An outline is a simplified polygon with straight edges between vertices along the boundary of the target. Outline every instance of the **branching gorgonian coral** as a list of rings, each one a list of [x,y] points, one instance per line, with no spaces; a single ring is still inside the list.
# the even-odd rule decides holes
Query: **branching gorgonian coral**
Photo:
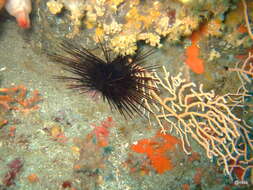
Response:
[[[231,108],[242,103],[242,96],[248,96],[245,94],[236,94],[216,95],[213,91],[209,92],[205,92],[202,85],[198,86],[192,82],[187,82],[182,78],[181,74],[172,77],[169,72],[163,67],[164,74],[163,78],[156,73],[153,77],[153,85],[165,93],[159,94],[151,90],[147,93],[155,99],[158,104],[151,104],[146,102],[148,108],[153,111],[153,115],[159,124],[163,132],[172,131],[174,130],[181,138],[183,148],[186,153],[190,154],[190,143],[189,138],[192,138],[205,149],[207,157],[211,159],[218,159],[218,164],[224,166],[225,173],[231,176],[232,167],[234,166],[229,163],[238,163],[238,157],[243,154],[246,160],[247,157],[246,149],[239,147],[239,144],[243,144],[252,151],[253,149],[253,143],[249,132],[253,130],[248,126],[243,126],[243,122],[231,111]],[[243,162],[251,164],[247,160]]]

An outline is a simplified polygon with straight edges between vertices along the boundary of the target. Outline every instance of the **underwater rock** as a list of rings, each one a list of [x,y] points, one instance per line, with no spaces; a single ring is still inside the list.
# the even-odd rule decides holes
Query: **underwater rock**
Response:
[[[215,2],[210,0],[206,1],[187,0],[142,1],[136,0],[129,1],[123,0],[88,0],[84,1],[80,0],[49,0],[48,2],[40,1],[34,5],[34,9],[40,9],[40,16],[34,18],[34,23],[39,22],[33,29],[36,31],[36,36],[40,42],[35,44],[41,44],[46,51],[50,51],[50,45],[53,47],[55,43],[49,44],[53,39],[70,38],[74,40],[83,43],[87,46],[91,43],[102,41],[108,44],[108,46],[114,53],[122,55],[132,55],[136,53],[137,45],[139,41],[146,43],[153,47],[161,47],[164,40],[174,43],[179,42],[182,37],[190,36],[192,32],[198,29],[200,24],[208,20],[216,19],[235,4],[222,1]]]

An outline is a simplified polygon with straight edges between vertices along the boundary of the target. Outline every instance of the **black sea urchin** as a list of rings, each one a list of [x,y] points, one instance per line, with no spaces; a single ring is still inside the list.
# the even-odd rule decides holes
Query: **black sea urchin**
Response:
[[[152,72],[155,66],[143,67],[144,59],[148,57],[153,51],[149,51],[143,52],[139,51],[133,56],[125,56],[117,55],[112,60],[110,49],[109,51],[105,45],[100,45],[106,60],[103,60],[85,48],[80,46],[76,46],[69,42],[63,42],[61,45],[62,50],[67,53],[67,56],[56,54],[50,56],[55,61],[64,65],[64,69],[74,74],[74,77],[62,76],[56,78],[67,81],[70,81],[69,88],[80,90],[81,93],[92,92],[98,92],[103,96],[103,100],[107,100],[111,108],[115,108],[125,117],[127,115],[131,117],[135,111],[142,116],[141,107],[148,110],[146,106],[143,104],[143,100],[152,101],[152,98],[147,94],[147,90],[157,90],[150,85],[152,82],[152,78],[145,75],[148,72]]]

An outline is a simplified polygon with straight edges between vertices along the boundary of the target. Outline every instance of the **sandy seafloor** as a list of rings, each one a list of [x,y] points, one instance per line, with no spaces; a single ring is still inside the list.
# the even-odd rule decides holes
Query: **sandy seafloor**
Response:
[[[0,33],[0,85],[1,89],[23,84],[28,90],[28,98],[33,90],[38,90],[42,98],[38,104],[41,109],[26,114],[15,111],[10,112],[4,116],[10,121],[0,129],[0,190],[55,190],[60,189],[95,190],[179,190],[183,189],[183,184],[188,184],[191,190],[222,190],[226,188],[237,189],[251,189],[250,185],[236,185],[221,173],[222,169],[218,167],[207,158],[204,151],[198,144],[191,140],[193,151],[199,153],[200,158],[190,163],[189,158],[180,148],[168,153],[174,167],[170,170],[160,175],[150,167],[143,169],[141,162],[149,162],[143,154],[134,153],[130,148],[137,140],[153,137],[160,128],[155,124],[151,127],[147,120],[136,117],[126,120],[116,112],[111,112],[108,105],[101,100],[93,100],[86,95],[76,93],[67,89],[65,84],[53,79],[53,75],[60,75],[64,73],[59,65],[50,62],[46,56],[35,51],[24,36],[28,35],[18,28],[14,20],[7,20],[1,24]],[[183,47],[168,47],[158,51],[148,62],[156,62],[156,64],[167,64],[170,71],[189,73],[185,68],[181,69],[183,57]],[[112,121],[109,131],[108,143],[106,147],[99,147],[91,134],[94,129],[94,125],[99,126],[101,122],[107,119],[112,116]],[[10,186],[5,186],[3,182],[6,175],[10,169],[8,164],[17,159],[22,162],[22,167]],[[201,170],[201,183],[196,184],[193,177]],[[64,135],[63,141],[59,141],[54,135],[53,130]],[[8,135],[10,126],[16,126],[15,136]],[[28,175],[34,174],[39,178],[36,180],[29,180]],[[193,75],[196,82],[203,76]],[[202,81],[207,80],[207,73]]]

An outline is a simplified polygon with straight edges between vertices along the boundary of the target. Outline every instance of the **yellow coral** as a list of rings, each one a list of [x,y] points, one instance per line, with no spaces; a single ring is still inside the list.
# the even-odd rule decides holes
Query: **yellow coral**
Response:
[[[101,27],[97,27],[99,28],[96,28],[95,33],[94,40],[97,42],[102,41],[104,37],[104,31]]]
[[[139,5],[140,1],[141,0],[131,0],[130,2],[129,0],[130,7],[131,7]]]
[[[114,19],[111,23],[111,24],[108,25],[106,24],[103,25],[104,30],[106,34],[113,34],[118,33],[122,30],[122,26],[124,25],[117,23]]]
[[[93,8],[90,4],[89,6],[86,6],[86,12],[87,10],[86,14],[86,18],[85,23],[87,28],[90,29],[94,27],[96,23],[97,19],[97,15],[93,12]]]
[[[94,10],[96,11],[96,15],[100,17],[104,16],[105,12],[105,5],[104,7],[105,0],[98,0],[96,1],[97,5],[94,6]]]
[[[97,22],[97,18],[100,17],[104,16],[105,12],[105,8],[104,4],[105,0],[96,0],[96,4],[94,5],[87,5],[86,8],[86,19],[85,23],[87,28],[89,29],[93,28],[98,24]]]
[[[60,13],[63,7],[63,4],[59,2],[54,0],[51,0],[47,2],[47,6],[49,10],[52,14],[56,14]]]
[[[111,38],[110,45],[111,49],[115,52],[122,55],[130,55],[134,54],[137,49],[136,42],[136,36],[135,34],[131,34],[129,35],[121,35],[117,36],[112,39]]]
[[[190,3],[194,0],[177,0],[184,4]]]
[[[159,4],[155,3],[157,4],[154,3],[154,7],[152,8],[147,9],[145,12],[149,14],[140,15],[139,11],[136,6],[132,7],[128,12],[125,17],[126,21],[127,19],[127,25],[126,23],[125,28],[130,28],[138,30],[140,30],[142,26],[147,29],[151,26],[153,22],[159,18],[161,14],[159,11],[158,6]]]
[[[182,7],[182,3],[190,2],[189,5],[195,2],[194,0],[171,0],[161,1],[157,0],[151,1],[147,1],[133,0],[129,1],[125,0],[48,0],[48,7],[53,14],[60,12],[61,8],[64,7],[71,12],[70,16],[73,32],[68,36],[72,37],[80,32],[80,28],[82,24],[85,24],[87,29],[95,29],[90,31],[95,41],[99,39],[107,41],[110,45],[113,51],[117,52],[123,55],[133,54],[135,52],[137,40],[144,40],[152,46],[160,47],[160,37],[167,37],[168,40],[176,41],[182,36],[190,35],[194,29],[198,27],[200,21],[199,17],[194,15],[188,5]],[[217,26],[215,22],[211,27],[213,32],[217,31]],[[115,46],[118,44],[117,46],[123,46],[119,48]]]
[[[64,0],[63,3],[64,3],[64,7],[70,11],[71,12],[70,16],[69,16],[73,26],[73,30],[72,33],[68,34],[67,37],[72,38],[80,32],[80,27],[82,23],[81,21],[84,15],[85,7],[85,5],[83,1],[77,0]]]
[[[130,9],[126,15],[126,19],[129,20],[139,19],[139,15],[140,16],[138,12],[137,7],[134,7]]]
[[[147,8],[145,9],[145,13],[143,15],[139,15],[139,17],[137,19],[142,22],[142,26],[143,25],[145,29],[149,29],[152,25],[155,22],[160,19],[161,14],[160,9],[161,9],[160,5],[161,6],[160,2],[156,1],[155,1],[152,6],[152,8]]]
[[[168,29],[169,17],[165,16],[161,18],[158,23],[156,30],[157,33],[163,36],[166,36],[168,31]]]
[[[199,25],[199,18],[195,17],[192,17],[189,16],[185,17],[182,21],[182,23],[180,27],[179,28],[185,36],[190,35],[194,29],[196,29]]]
[[[139,34],[137,39],[140,40],[146,40],[144,41],[152,46],[156,46],[159,47],[163,46],[160,44],[160,36],[152,33],[143,33]]]
[[[112,3],[116,6],[117,6],[123,2],[125,0],[111,0]]]
[[[140,19],[140,22],[141,20],[143,24],[146,29],[148,29],[155,20],[159,18],[158,17],[162,14],[160,12],[154,9],[150,9],[148,10],[149,14],[150,15],[141,15],[139,19]]]
[[[118,5],[119,5],[125,1],[123,0],[110,0],[111,6],[111,10],[112,8],[115,12],[117,9]]]

